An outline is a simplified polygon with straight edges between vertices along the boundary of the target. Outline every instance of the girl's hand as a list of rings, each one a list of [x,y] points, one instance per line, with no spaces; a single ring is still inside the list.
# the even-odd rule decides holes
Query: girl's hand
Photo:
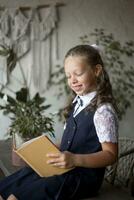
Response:
[[[47,162],[47,164],[50,164],[57,167],[62,168],[70,168],[75,167],[74,159],[75,155],[73,153],[66,151],[63,152],[54,154],[52,153],[47,154],[46,156],[49,158],[50,158]]]

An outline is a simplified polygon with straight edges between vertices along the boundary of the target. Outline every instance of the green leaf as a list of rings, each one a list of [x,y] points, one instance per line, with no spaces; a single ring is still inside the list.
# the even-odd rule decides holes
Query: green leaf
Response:
[[[7,101],[12,105],[16,105],[16,100],[10,96],[8,94],[7,97]]]
[[[16,92],[16,99],[19,101],[26,103],[27,102],[29,91],[28,93],[28,88],[21,88],[21,90]]]
[[[0,98],[3,98],[4,96],[4,94],[0,92]]]
[[[39,93],[37,93],[33,98],[33,99],[36,103],[40,105],[41,104],[45,101],[45,98],[44,97],[40,97]]]

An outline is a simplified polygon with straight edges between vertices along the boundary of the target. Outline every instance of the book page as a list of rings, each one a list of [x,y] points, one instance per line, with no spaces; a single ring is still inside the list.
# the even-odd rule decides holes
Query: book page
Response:
[[[27,141],[23,143],[22,144],[22,145],[17,148],[17,150],[20,149],[29,144],[35,140],[43,136],[39,136],[39,137],[34,138]]]

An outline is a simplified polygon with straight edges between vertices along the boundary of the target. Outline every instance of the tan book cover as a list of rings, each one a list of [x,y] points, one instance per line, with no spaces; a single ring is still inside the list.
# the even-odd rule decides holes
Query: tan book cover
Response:
[[[66,172],[72,169],[67,169],[59,168],[55,166],[50,165],[46,163],[49,158],[47,157],[46,156],[47,153],[58,153],[60,152],[58,148],[56,146],[47,136],[43,135],[28,141],[24,143],[20,148],[14,150],[32,169],[42,177],[46,177],[54,175],[58,175]]]

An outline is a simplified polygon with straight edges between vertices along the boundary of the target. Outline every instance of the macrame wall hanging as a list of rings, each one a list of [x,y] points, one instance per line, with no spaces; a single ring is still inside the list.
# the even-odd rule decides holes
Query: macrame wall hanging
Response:
[[[0,44],[2,48],[1,51],[3,50],[3,53],[5,49],[5,54],[2,54],[0,57],[0,69],[1,73],[0,77],[1,89],[8,83],[9,79],[10,71],[11,73],[12,69],[10,69],[10,63],[13,62],[13,59],[17,59],[16,60],[14,63],[14,67],[15,67],[17,60],[18,60],[26,54],[30,48],[30,38],[28,34],[29,21],[31,20],[27,19],[26,18],[19,9],[15,9],[11,8],[7,9],[6,8],[2,10],[1,9],[0,22]]]
[[[11,50],[12,49],[15,55],[16,61],[20,61],[25,55],[30,55],[31,60],[30,61],[30,65],[28,62],[29,68],[29,74],[27,77],[27,85],[33,87],[35,93],[38,92],[43,95],[48,86],[50,78],[52,67],[56,58],[57,52],[57,32],[58,34],[57,27],[58,22],[57,11],[57,5],[52,4],[48,7],[40,8],[38,7],[26,9],[12,8],[4,8],[0,10],[0,45],[6,46]],[[8,77],[13,67],[8,68],[9,60],[7,60],[7,56],[0,56],[0,89],[8,83]]]

